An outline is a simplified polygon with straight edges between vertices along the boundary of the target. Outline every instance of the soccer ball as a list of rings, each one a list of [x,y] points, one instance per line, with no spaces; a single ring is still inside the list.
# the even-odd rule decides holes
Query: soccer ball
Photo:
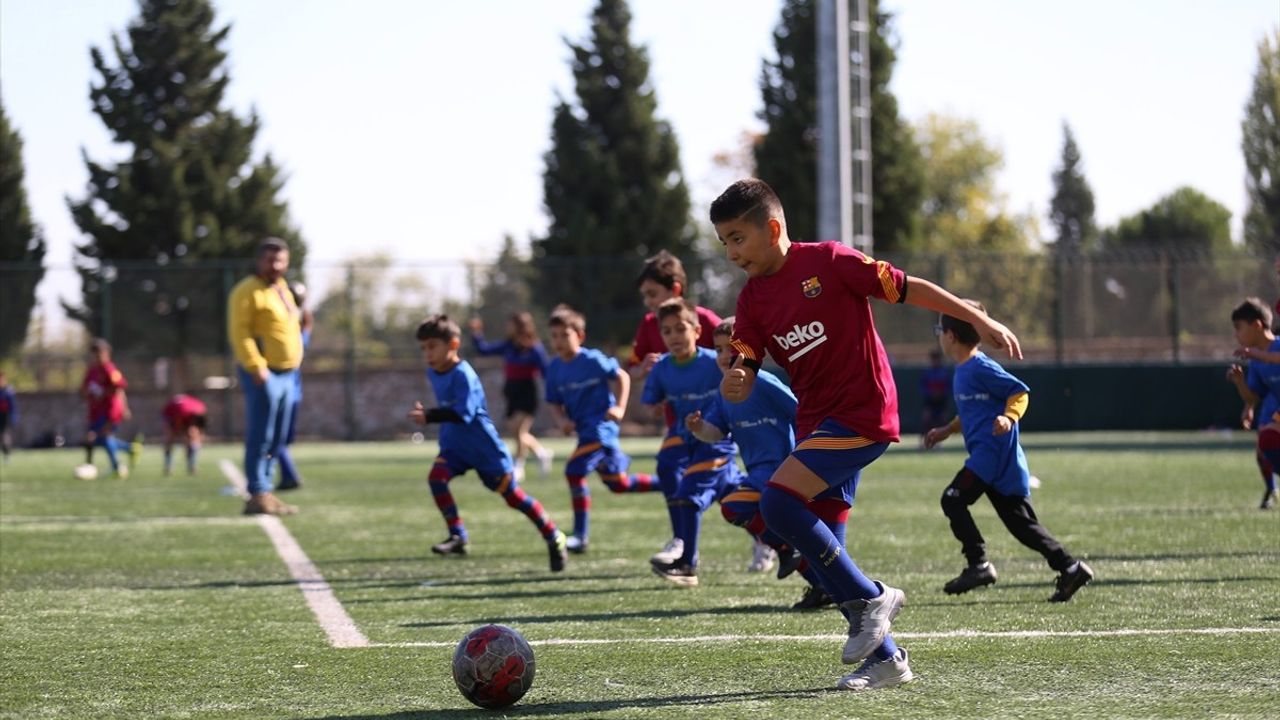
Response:
[[[74,477],[81,480],[95,480],[98,476],[98,470],[96,466],[92,464],[86,463],[75,466],[73,473]]]
[[[461,693],[468,700],[481,708],[496,709],[514,704],[531,688],[535,673],[535,661],[532,648],[519,632],[504,625],[491,624],[477,628],[466,635],[459,643],[454,653],[452,669],[455,682]]]

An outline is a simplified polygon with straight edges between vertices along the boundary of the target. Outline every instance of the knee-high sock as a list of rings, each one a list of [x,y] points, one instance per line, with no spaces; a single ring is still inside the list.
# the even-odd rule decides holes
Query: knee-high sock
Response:
[[[881,595],[881,590],[865,576],[849,556],[842,543],[825,523],[808,506],[808,500],[796,496],[786,489],[771,483],[766,486],[761,498],[761,509],[768,527],[794,547],[798,549],[825,582],[825,586],[836,602],[841,603],[853,599],[870,599]]]
[[[450,535],[458,535],[464,539],[468,537],[466,529],[460,516],[455,502],[450,492],[448,483],[450,479],[447,468],[442,464],[437,464],[433,469],[429,477],[429,484],[434,501],[446,523]]]
[[[600,478],[612,493],[650,492],[660,489],[654,477],[647,474],[634,474],[629,476],[623,473],[611,474],[601,473]]]
[[[683,552],[681,558],[676,562],[696,568],[698,560],[698,547],[702,514],[702,510],[693,503],[686,501],[680,501],[681,504],[677,507],[680,517],[680,527],[677,535],[683,542]]]
[[[553,521],[549,518],[540,502],[536,498],[526,493],[509,474],[500,491],[502,496],[509,506],[520,511],[533,522],[544,539],[549,540],[555,536],[557,529]]]
[[[1274,428],[1268,427],[1260,431],[1258,437],[1258,448],[1273,469],[1280,468],[1280,431]],[[1268,483],[1268,487],[1274,487],[1274,479]]]
[[[197,457],[200,449],[200,445],[196,443],[187,444],[187,453],[186,457],[187,461],[187,467],[188,473],[193,474],[196,472]]]
[[[1264,484],[1268,490],[1273,491],[1277,490],[1277,483],[1274,468],[1272,464],[1262,452],[1260,447],[1256,453],[1256,461],[1263,480]]]
[[[118,470],[119,462],[117,452],[124,447],[128,446],[119,441],[114,436],[102,434],[98,436],[98,444],[104,447],[108,455],[110,464],[113,470]]]
[[[591,504],[590,492],[585,476],[566,475],[566,480],[570,491],[574,517],[573,526],[573,535],[586,540],[589,530],[589,515]]]

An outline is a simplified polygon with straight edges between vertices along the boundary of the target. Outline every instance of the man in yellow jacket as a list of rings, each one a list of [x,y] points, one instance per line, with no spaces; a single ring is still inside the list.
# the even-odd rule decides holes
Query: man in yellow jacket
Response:
[[[243,279],[233,288],[228,301],[228,336],[238,363],[237,374],[245,395],[246,425],[244,471],[250,496],[244,507],[244,514],[295,514],[298,508],[281,502],[272,492],[273,461],[279,450],[289,421],[295,384],[294,376],[301,363],[303,352],[299,322],[300,314],[284,279],[289,261],[289,251],[285,241],[268,237],[258,247],[255,274]]]

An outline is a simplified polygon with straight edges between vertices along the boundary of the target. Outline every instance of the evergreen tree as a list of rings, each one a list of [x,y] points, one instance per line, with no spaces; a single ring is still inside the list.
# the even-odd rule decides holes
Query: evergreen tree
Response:
[[[760,82],[764,107],[759,115],[769,127],[755,151],[757,175],[771,184],[780,196],[786,210],[789,233],[799,240],[816,240],[817,206],[817,49],[815,0],[785,0],[774,38],[777,61],[765,61]],[[868,11],[875,24],[870,37],[873,230],[876,252],[909,249],[918,244],[920,229],[920,204],[923,196],[924,168],[910,125],[900,118],[896,98],[889,90],[896,53],[891,13],[880,11],[877,0],[868,0]]]
[[[1051,219],[1056,230],[1055,247],[1058,252],[1073,255],[1090,250],[1096,241],[1097,231],[1094,215],[1095,205],[1092,191],[1080,168],[1081,156],[1070,128],[1064,121],[1063,126],[1064,139],[1060,167],[1054,171],[1052,177],[1055,191],[1051,201]]]
[[[678,144],[671,126],[656,117],[657,101],[649,79],[648,50],[632,43],[630,36],[631,15],[625,0],[600,0],[592,14],[589,42],[570,45],[578,106],[562,100],[557,103],[552,126],[552,147],[545,156],[544,201],[550,220],[547,236],[533,242],[539,302],[546,308],[565,301],[587,314],[594,342],[619,344],[631,338],[641,307],[633,282],[645,258],[664,248],[682,259],[691,278],[698,275],[697,235],[691,222],[689,193],[680,168]]]
[[[292,268],[301,268],[306,249],[296,229],[289,224],[285,202],[277,198],[285,179],[269,155],[254,163],[251,149],[260,125],[255,113],[244,121],[222,105],[229,77],[223,67],[229,26],[215,28],[214,11],[208,0],[139,0],[139,15],[127,28],[128,42],[113,35],[113,64],[95,46],[90,53],[99,80],[91,86],[91,105],[117,142],[130,146],[128,160],[104,165],[84,157],[90,177],[85,198],[67,201],[76,224],[87,237],[78,249],[84,305],[67,310],[92,332],[107,335],[118,347],[137,354],[184,355],[190,351],[215,352],[225,347],[223,307],[228,280],[251,266],[254,247],[265,236],[278,236],[290,242]],[[210,270],[208,260],[222,260],[237,267],[233,276]]]
[[[21,349],[35,303],[35,291],[44,274],[43,260],[46,248],[42,234],[32,221],[24,184],[23,143],[17,131],[11,127],[4,107],[0,104],[0,264],[14,263],[13,267],[0,270],[0,357],[7,357]]]
[[[1226,207],[1192,187],[1182,187],[1160,199],[1151,207],[1124,218],[1103,234],[1103,242],[1108,249],[1144,249],[1167,250],[1200,254],[1227,251],[1230,246],[1230,212]]]
[[[507,235],[504,239],[502,248],[495,262],[486,269],[482,284],[478,293],[476,313],[483,322],[487,333],[492,337],[505,330],[508,319],[512,313],[524,311],[536,312],[531,307],[531,292],[529,286],[529,264],[519,253],[513,236]],[[544,323],[538,322],[540,328]]]
[[[1253,86],[1242,125],[1242,147],[1247,171],[1246,186],[1249,201],[1243,224],[1243,232],[1246,245],[1261,252],[1272,254],[1280,252],[1280,29],[1276,29],[1258,44],[1258,64],[1254,77]]]

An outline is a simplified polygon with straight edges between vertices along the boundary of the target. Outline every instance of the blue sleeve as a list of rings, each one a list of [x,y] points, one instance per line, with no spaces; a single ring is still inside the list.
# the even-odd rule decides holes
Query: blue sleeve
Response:
[[[8,397],[9,405],[9,421],[11,425],[17,425],[19,416],[19,411],[16,396],[16,391],[11,387],[5,391]]]
[[[665,366],[665,361],[660,361],[654,365],[650,373],[644,382],[644,388],[642,393],[641,402],[647,405],[655,405],[664,401],[667,396],[662,386],[662,377]]]
[[[473,373],[467,373],[457,370],[450,382],[450,402],[448,406],[459,415],[464,423],[470,423],[477,415],[484,397],[479,378]]]
[[[768,403],[777,418],[785,420],[794,427],[796,419],[797,400],[791,390],[771,373],[761,373],[766,374],[770,380],[762,385],[767,393]]]
[[[511,343],[507,340],[492,342],[487,341],[482,335],[477,334],[473,334],[472,337],[474,347],[479,354],[487,356],[492,355],[503,355]]]
[[[1249,389],[1256,395],[1260,397],[1264,397],[1271,391],[1262,376],[1259,363],[1255,361],[1250,361],[1247,368],[1246,377],[1246,383]]]
[[[599,352],[594,359],[599,369],[600,376],[608,380],[614,378],[619,371],[620,367],[616,359]]]
[[[993,400],[1005,401],[1009,398],[1020,393],[1029,393],[1029,387],[1020,380],[1008,372],[997,363],[991,361],[988,372],[982,373],[980,381],[983,387],[991,396]]]
[[[564,401],[560,394],[558,384],[558,380],[552,376],[559,374],[557,369],[549,365],[544,373],[545,398],[546,402],[553,404],[563,405]]]

